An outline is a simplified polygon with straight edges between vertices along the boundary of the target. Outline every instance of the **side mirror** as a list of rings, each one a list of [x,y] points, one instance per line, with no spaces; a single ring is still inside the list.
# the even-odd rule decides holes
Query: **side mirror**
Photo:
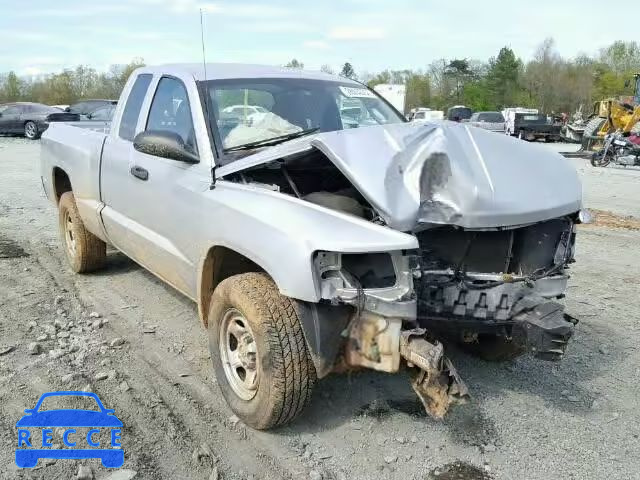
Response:
[[[183,139],[175,132],[156,130],[149,130],[138,134],[134,139],[134,148],[141,153],[193,164],[200,162],[198,156],[188,151],[185,146]]]

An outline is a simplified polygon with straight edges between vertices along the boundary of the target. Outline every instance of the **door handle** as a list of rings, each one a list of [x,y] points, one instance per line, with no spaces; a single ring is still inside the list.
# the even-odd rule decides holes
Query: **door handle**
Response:
[[[130,170],[131,175],[132,175],[137,178],[144,181],[148,180],[149,176],[149,172],[144,168],[139,166],[132,166]]]

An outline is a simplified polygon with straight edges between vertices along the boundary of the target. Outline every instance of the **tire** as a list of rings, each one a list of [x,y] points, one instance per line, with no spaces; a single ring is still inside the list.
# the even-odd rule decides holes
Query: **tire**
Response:
[[[583,132],[582,143],[581,150],[588,150],[589,146],[589,138],[595,135],[602,127],[607,120],[599,117],[594,117],[588,121]]]
[[[476,343],[462,343],[462,349],[468,353],[489,362],[504,362],[512,360],[526,353],[525,348],[504,337],[488,334],[480,334]]]
[[[35,122],[31,121],[27,121],[24,126],[24,133],[25,137],[31,140],[35,140],[39,138],[40,138],[41,135]]]
[[[106,258],[106,243],[94,235],[86,229],[78,212],[74,197],[72,192],[66,192],[61,196],[59,204],[59,227],[64,249],[71,267],[74,272],[79,273],[84,273],[94,271],[100,269],[105,264]]]
[[[612,155],[609,153],[603,158],[601,152],[594,152],[591,157],[590,162],[594,167],[605,167],[610,163],[612,159]]]
[[[316,379],[316,372],[305,341],[300,321],[300,313],[297,301],[282,295],[272,280],[264,273],[246,273],[227,278],[218,285],[212,295],[208,317],[208,332],[210,353],[218,385],[231,410],[248,426],[260,430],[272,428],[290,422],[300,414],[309,402]]]

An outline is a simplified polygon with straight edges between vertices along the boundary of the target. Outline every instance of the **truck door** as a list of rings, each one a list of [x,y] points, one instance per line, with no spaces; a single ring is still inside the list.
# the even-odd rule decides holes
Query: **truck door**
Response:
[[[197,197],[208,188],[211,180],[209,167],[202,164],[192,164],[154,156],[136,151],[133,145],[133,135],[124,134],[132,140],[120,138],[105,146],[103,158],[103,188],[106,207],[103,211],[103,220],[110,239],[119,249],[174,287],[193,298],[196,294],[195,278],[200,254],[195,230],[198,222]],[[193,119],[186,87],[181,80],[169,76],[160,78],[155,89],[147,94],[135,133],[147,130],[166,130],[178,133],[194,154],[198,154]],[[117,173],[112,172],[110,165],[117,165]],[[199,106],[199,99],[193,98],[191,103]],[[127,105],[121,122],[125,119]]]

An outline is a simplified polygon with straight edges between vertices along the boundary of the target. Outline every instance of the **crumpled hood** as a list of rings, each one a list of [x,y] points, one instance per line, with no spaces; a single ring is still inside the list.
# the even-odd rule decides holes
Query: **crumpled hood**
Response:
[[[391,227],[404,231],[419,229],[426,224],[450,224],[468,228],[484,228],[519,225],[549,219],[576,212],[581,208],[582,190],[576,171],[566,158],[544,147],[462,124],[447,122],[420,124],[401,124],[346,130],[318,135],[310,142],[335,163]]]
[[[546,220],[575,212],[581,208],[582,190],[576,171],[567,159],[543,146],[529,143],[485,130],[451,122],[417,124],[407,123],[342,130],[303,138],[259,152],[220,169],[219,176],[280,158],[315,147],[326,155],[343,173],[377,211],[390,227],[403,231],[419,230],[433,224],[447,224],[470,228],[487,228],[519,225]]]

